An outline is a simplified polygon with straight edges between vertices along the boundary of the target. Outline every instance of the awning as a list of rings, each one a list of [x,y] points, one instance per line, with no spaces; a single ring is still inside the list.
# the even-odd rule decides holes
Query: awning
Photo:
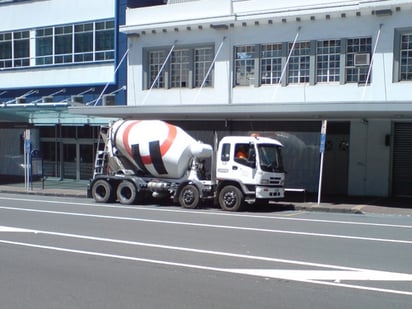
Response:
[[[197,105],[170,105],[110,106],[77,106],[69,107],[69,112],[76,115],[86,115],[100,117],[111,117],[127,119],[133,118],[138,119],[186,120],[302,120],[317,120],[321,119],[338,120],[363,119],[412,119],[412,102],[383,101],[385,102],[346,102],[296,103],[238,104],[219,104]]]
[[[70,113],[68,110],[69,104],[65,103],[44,103],[34,104],[28,103],[30,104],[0,104],[0,124],[6,125],[11,124],[41,126],[68,125],[101,125],[106,124],[114,117],[106,116],[81,115]]]

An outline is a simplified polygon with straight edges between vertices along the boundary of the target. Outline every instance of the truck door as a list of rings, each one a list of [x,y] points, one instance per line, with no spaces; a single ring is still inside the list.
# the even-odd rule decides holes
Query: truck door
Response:
[[[232,144],[228,143],[223,145],[218,162],[218,178],[231,179],[235,180],[240,181],[245,184],[253,184],[256,171],[255,148],[253,144],[245,143],[238,143]]]

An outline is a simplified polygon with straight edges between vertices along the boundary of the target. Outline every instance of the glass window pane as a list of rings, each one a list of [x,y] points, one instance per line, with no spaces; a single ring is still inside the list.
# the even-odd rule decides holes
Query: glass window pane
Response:
[[[361,54],[369,54],[369,57],[371,57],[372,47],[372,39],[369,37],[365,38],[358,38],[348,39],[347,43],[346,52],[346,61],[345,68],[346,82],[352,83],[366,83],[368,78],[367,73],[369,69],[369,64],[355,63],[355,59],[356,55]],[[369,76],[368,82],[370,82],[371,76]]]
[[[248,45],[246,46],[241,46],[235,47],[235,85],[240,86],[248,86],[254,84],[256,76],[255,75],[256,50],[256,45]]]
[[[408,81],[412,80],[412,34],[405,34],[401,36],[400,62],[400,80],[403,81]]]

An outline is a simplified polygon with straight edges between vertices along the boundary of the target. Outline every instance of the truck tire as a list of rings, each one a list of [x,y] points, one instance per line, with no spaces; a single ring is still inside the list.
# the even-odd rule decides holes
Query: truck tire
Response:
[[[200,199],[200,194],[198,189],[195,185],[191,184],[186,184],[181,190],[179,194],[179,204],[184,208],[193,209],[197,207],[198,207]]]
[[[222,188],[219,194],[219,204],[222,209],[226,211],[238,211],[243,204],[243,198],[244,200],[243,194],[240,189],[235,186],[231,185],[229,185]]]
[[[113,202],[114,200],[114,191],[112,185],[107,181],[103,179],[98,179],[100,180],[95,181],[92,186],[92,196],[96,202],[103,203]]]
[[[138,192],[135,186],[132,182],[125,180],[123,180],[118,186],[116,192],[117,198],[121,204],[127,205],[131,205],[135,203],[136,201]]]

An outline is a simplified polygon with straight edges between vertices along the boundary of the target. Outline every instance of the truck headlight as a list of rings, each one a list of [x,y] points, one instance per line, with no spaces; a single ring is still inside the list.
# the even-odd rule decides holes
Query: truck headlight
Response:
[[[267,179],[262,179],[261,182],[261,184],[265,185],[269,185],[269,180]]]

